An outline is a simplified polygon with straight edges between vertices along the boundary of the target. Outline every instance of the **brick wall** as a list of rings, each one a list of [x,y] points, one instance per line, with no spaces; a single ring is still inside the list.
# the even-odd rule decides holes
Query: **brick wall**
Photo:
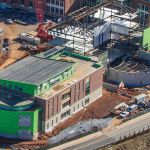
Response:
[[[44,115],[43,115],[45,120],[47,120],[59,113],[61,112],[61,107],[62,95],[67,89],[71,89],[71,105],[75,103],[85,97],[85,88],[86,88],[85,84],[86,78],[89,78],[90,80],[90,93],[94,92],[97,89],[102,86],[103,78],[103,70],[100,68],[93,73],[88,76],[87,76],[83,79],[82,79],[69,87],[66,89],[65,89],[59,93],[51,97],[47,100],[42,100],[46,102],[45,103],[41,103],[41,107],[42,107],[44,111]],[[49,109],[48,107],[49,105]]]

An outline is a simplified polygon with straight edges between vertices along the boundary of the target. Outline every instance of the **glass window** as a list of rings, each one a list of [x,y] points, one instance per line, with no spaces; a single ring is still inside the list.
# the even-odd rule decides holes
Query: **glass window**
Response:
[[[56,14],[59,14],[59,8],[56,8],[55,11]]]
[[[51,13],[54,13],[55,10],[54,7],[51,7]]]
[[[71,97],[71,91],[69,89],[69,91],[63,94],[62,96],[62,100],[64,100],[70,97]]]
[[[64,2],[62,1],[60,1],[60,6],[64,6]]]
[[[145,6],[145,11],[149,11],[149,10],[148,6]]]
[[[61,119],[62,119],[70,115],[70,110],[67,111],[61,115]]]
[[[55,0],[51,0],[51,4],[55,4]]]
[[[86,98],[85,100],[85,104],[88,104],[89,102],[89,98]]]
[[[70,100],[68,101],[63,104],[62,103],[62,108],[64,108],[68,106],[70,106],[71,101]]]
[[[31,1],[29,1],[29,7],[33,7],[33,2]]]
[[[27,115],[20,115],[19,118],[19,126],[22,126],[27,127],[31,126],[31,116]]]
[[[86,88],[85,93],[86,95],[90,94],[90,79],[88,77],[86,80]]]
[[[59,0],[56,0],[56,5],[60,6],[59,5]]]

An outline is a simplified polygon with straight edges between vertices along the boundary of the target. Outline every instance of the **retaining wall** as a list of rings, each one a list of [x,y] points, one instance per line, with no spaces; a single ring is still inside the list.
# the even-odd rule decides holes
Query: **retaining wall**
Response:
[[[150,85],[150,72],[129,72],[119,71],[113,68],[110,68],[108,77],[107,79],[112,82],[116,84],[120,84],[118,83],[123,82],[125,83],[125,86],[130,87],[140,87],[148,85]]]

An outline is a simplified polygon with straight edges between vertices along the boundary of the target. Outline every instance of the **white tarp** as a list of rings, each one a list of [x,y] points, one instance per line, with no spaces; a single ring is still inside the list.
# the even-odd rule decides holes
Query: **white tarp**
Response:
[[[101,45],[106,42],[110,40],[111,38],[111,35],[113,35],[112,37],[114,39],[119,37],[114,35],[115,34],[129,35],[129,27],[124,24],[123,24],[119,22],[108,22],[103,25],[95,28],[94,31],[94,48],[99,47],[97,46]],[[117,40],[119,39],[116,39]]]

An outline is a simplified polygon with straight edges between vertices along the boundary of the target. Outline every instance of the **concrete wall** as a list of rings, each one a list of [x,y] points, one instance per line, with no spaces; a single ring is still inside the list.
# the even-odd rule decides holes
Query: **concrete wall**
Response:
[[[150,85],[150,71],[149,73],[141,72],[129,72],[119,71],[113,68],[110,68],[109,73],[109,75],[108,80],[112,81],[114,83],[119,84],[120,82],[124,82],[125,84],[125,86],[130,87],[138,87],[143,86]]]
[[[103,83],[103,88],[106,89],[106,90],[114,93],[115,92],[117,92],[118,88],[118,86],[113,84],[107,83]]]

